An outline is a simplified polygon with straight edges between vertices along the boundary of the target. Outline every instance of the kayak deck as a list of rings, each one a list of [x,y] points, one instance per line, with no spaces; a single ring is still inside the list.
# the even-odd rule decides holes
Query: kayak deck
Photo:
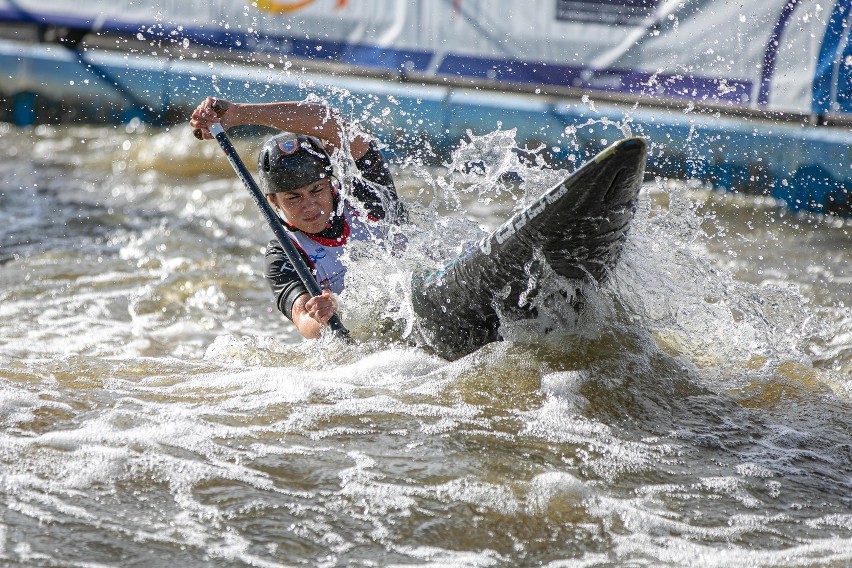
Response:
[[[447,263],[442,269],[415,277],[412,282],[412,299],[421,334],[427,344],[443,355],[453,357],[469,353],[490,342],[500,340],[501,317],[531,318],[536,316],[528,301],[532,275],[539,273],[542,258],[556,274],[568,279],[603,283],[618,261],[635,211],[638,194],[642,186],[647,151],[644,139],[636,137],[618,141],[600,153],[463,254]],[[581,309],[582,299],[574,292],[563,295],[577,309]]]

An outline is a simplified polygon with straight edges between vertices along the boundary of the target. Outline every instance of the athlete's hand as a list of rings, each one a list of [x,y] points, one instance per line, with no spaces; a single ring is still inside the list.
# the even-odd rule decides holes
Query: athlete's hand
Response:
[[[328,320],[338,311],[338,303],[334,295],[328,289],[324,289],[321,295],[310,298],[305,304],[305,309],[309,316],[323,325],[327,324]]]
[[[229,114],[232,104],[226,100],[207,97],[193,112],[190,122],[190,126],[193,131],[194,136],[199,139],[213,139],[208,129],[215,123],[221,123],[223,129],[227,130],[229,126],[230,118]]]

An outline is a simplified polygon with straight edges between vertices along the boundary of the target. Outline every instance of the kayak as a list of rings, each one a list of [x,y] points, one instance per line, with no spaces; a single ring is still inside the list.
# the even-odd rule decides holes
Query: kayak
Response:
[[[412,280],[412,301],[422,341],[444,357],[455,358],[473,352],[488,343],[501,340],[501,328],[508,320],[536,318],[536,309],[529,299],[535,292],[534,274],[541,274],[541,263],[545,262],[556,274],[568,280],[603,284],[617,264],[635,212],[639,192],[643,182],[647,152],[645,139],[634,137],[618,141],[600,153],[486,237],[438,270],[415,276]],[[584,306],[577,286],[565,286],[575,292],[562,294],[577,311]]]

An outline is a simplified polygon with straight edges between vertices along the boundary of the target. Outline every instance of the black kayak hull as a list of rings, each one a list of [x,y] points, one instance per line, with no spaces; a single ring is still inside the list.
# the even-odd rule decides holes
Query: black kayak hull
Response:
[[[642,187],[647,152],[644,138],[629,138],[617,142],[599,154],[463,254],[447,263],[442,269],[415,277],[412,282],[412,300],[423,340],[443,356],[456,357],[469,353],[490,342],[500,340],[501,317],[532,317],[522,296],[529,293],[530,267],[542,257],[555,273],[567,279],[603,283],[618,261],[634,215],[639,191]]]

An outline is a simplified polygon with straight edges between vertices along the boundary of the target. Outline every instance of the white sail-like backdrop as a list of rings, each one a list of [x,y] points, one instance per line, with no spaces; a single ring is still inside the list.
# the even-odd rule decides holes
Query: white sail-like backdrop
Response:
[[[162,0],[155,3],[126,0],[92,0],[74,4],[66,0],[0,0],[0,20],[126,33],[139,37],[224,47],[247,53],[271,53],[423,75],[448,76],[547,86],[572,87],[626,94],[692,100],[699,103],[815,115],[852,113],[852,44],[849,40],[851,0],[750,0],[743,2],[723,0],[537,0],[533,1],[457,0],[409,2],[401,0],[259,0],[255,2]]]

